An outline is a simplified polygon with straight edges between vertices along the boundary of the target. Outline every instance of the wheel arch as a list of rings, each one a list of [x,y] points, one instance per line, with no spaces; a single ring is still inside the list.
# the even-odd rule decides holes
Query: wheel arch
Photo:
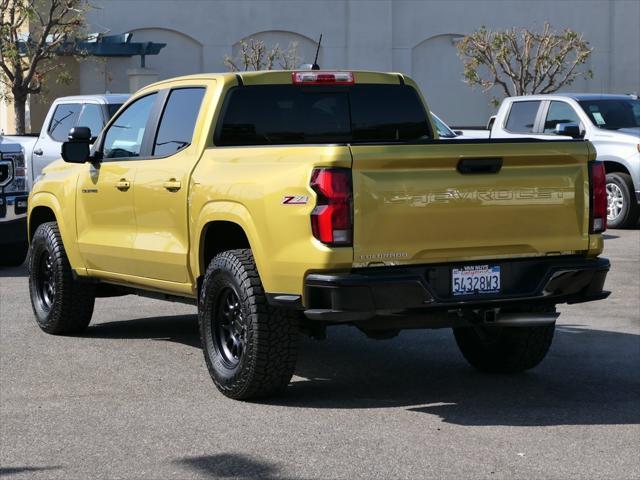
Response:
[[[624,173],[629,175],[630,173],[627,167],[623,164],[617,161],[611,160],[604,160],[604,164],[606,173]]]
[[[258,240],[257,230],[250,214],[244,205],[235,202],[223,201],[213,201],[203,206],[194,232],[196,236],[191,244],[196,248],[192,249],[190,259],[191,267],[195,277],[199,283],[211,259],[217,254],[225,250],[240,248],[251,248],[259,272],[264,285],[267,274],[267,266],[262,263],[264,258],[261,244]]]
[[[79,273],[84,273],[84,262],[82,261],[76,240],[75,229],[75,217],[72,215],[63,216],[61,206],[56,197],[52,194],[48,192],[37,192],[31,196],[29,203],[28,226],[29,241],[31,241],[38,226],[49,221],[56,221],[58,226],[65,250],[72,269]]]

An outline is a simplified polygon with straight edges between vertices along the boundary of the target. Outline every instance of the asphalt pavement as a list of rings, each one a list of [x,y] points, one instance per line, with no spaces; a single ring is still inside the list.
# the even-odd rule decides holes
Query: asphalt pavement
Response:
[[[480,374],[467,365],[457,349],[451,331],[405,331],[393,340],[371,341],[352,327],[331,328],[325,341],[302,339],[297,373],[284,396],[267,402],[245,403],[229,400],[217,392],[208,374],[199,344],[195,308],[130,296],[98,300],[91,327],[81,337],[53,337],[39,331],[31,313],[25,267],[0,270],[0,478],[73,479],[101,478],[148,479],[232,477],[237,478],[531,478],[640,479],[640,229],[607,231],[605,253],[613,263],[606,287],[614,292],[606,301],[562,307],[554,342],[546,361],[528,373],[510,376]]]

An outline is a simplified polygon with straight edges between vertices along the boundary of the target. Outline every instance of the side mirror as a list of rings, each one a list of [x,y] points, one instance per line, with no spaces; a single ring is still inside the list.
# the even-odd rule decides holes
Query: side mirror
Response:
[[[490,117],[489,121],[488,121],[486,126],[486,130],[491,130],[495,122],[496,118],[496,116],[494,115]]]
[[[555,134],[563,136],[569,136],[575,139],[582,138],[583,135],[578,124],[574,123],[561,123],[556,124],[555,130]]]
[[[453,130],[454,133],[458,136],[463,135],[464,132],[461,130]]]
[[[68,137],[69,141],[63,143],[61,151],[62,158],[69,163],[84,163],[89,160],[90,153],[91,133],[90,129],[87,127],[75,127],[70,130]]]
[[[68,136],[68,141],[85,142],[90,142],[92,137],[90,128],[86,127],[79,126],[70,129]]]

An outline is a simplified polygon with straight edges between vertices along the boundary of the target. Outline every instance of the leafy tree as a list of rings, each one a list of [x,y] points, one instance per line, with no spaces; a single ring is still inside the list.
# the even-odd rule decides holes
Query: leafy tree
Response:
[[[67,83],[71,80],[58,56],[59,54],[78,55],[74,48],[68,48],[67,40],[73,39],[84,26],[84,15],[89,5],[83,0],[0,0],[0,94],[5,102],[10,98],[13,102],[17,134],[25,134],[25,107],[28,96],[42,94],[47,79],[51,74],[55,74],[55,81]]]
[[[288,47],[284,50],[277,44],[269,48],[263,41],[257,40],[252,38],[240,41],[240,51],[237,58],[233,58],[225,56],[224,62],[230,71],[267,70],[273,70],[275,66],[285,70],[294,69],[297,67],[300,60],[298,53],[298,46],[297,42],[291,42]]]
[[[573,83],[575,79],[580,77],[593,78],[593,72],[582,68],[593,50],[580,34],[568,28],[560,32],[555,31],[546,22],[541,32],[513,28],[502,31],[492,31],[483,26],[477,31],[462,38],[457,45],[458,53],[464,64],[464,81],[472,86],[480,86],[486,93],[494,87],[499,87],[506,96],[551,93]],[[491,103],[498,104],[498,99],[493,98]]]

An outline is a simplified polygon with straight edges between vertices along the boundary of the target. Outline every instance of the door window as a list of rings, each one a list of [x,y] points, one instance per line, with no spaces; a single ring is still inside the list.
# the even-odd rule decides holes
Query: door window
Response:
[[[104,125],[104,120],[101,106],[97,104],[85,104],[80,114],[76,123],[77,126],[86,127],[90,128],[92,137],[98,136]]]
[[[523,101],[512,103],[511,107],[505,128],[510,132],[521,133],[532,133],[540,103],[540,101]]]
[[[572,123],[580,125],[580,120],[572,106],[564,102],[558,101],[551,101],[544,124],[544,133],[554,133],[557,124],[562,123]]]
[[[189,145],[191,143],[195,125],[205,91],[205,88],[184,88],[172,90],[168,98],[161,120],[155,142],[153,156],[164,156],[173,154]]]
[[[157,95],[153,93],[135,101],[125,109],[109,127],[106,133],[103,148],[103,158],[122,158],[139,157],[148,120]]]
[[[56,108],[47,131],[50,137],[54,140],[59,142],[63,142],[67,140],[70,129],[74,126],[76,118],[81,108],[81,104],[59,104]]]

